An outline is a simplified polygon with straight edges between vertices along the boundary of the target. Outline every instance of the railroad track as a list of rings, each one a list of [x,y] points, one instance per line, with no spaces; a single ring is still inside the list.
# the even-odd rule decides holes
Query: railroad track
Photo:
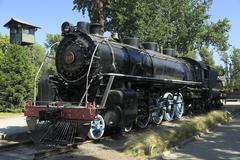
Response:
[[[0,147],[0,160],[11,159],[35,159],[33,160],[43,159],[52,156],[66,153],[74,151],[76,147],[72,146],[73,145],[63,146],[44,145],[42,144],[38,145],[33,143],[32,141],[27,141],[18,143],[11,144],[7,144]]]
[[[68,154],[66,153],[77,151],[81,145],[84,145],[90,143],[96,143],[100,144],[112,138],[116,140],[118,138],[115,138],[121,135],[121,133],[113,133],[113,134],[103,137],[101,140],[97,141],[89,140],[85,140],[81,142],[70,145],[60,146],[61,145],[41,144],[34,144],[33,141],[26,141],[18,143],[11,144],[7,144],[2,146],[0,146],[0,160],[13,159],[32,159],[36,160],[41,159],[48,159],[57,155],[64,154]],[[134,132],[130,133],[134,135]]]
[[[22,142],[11,143],[9,144],[4,145],[6,144],[0,146],[0,153],[3,151],[13,150],[13,149],[21,146],[25,146],[33,144],[34,143],[30,140]]]
[[[70,146],[67,146],[63,147],[56,147],[49,149],[45,149],[41,151],[34,153],[34,160],[36,160],[46,158],[50,156],[58,155],[60,154],[64,154],[69,152],[73,152],[74,150],[74,148]]]

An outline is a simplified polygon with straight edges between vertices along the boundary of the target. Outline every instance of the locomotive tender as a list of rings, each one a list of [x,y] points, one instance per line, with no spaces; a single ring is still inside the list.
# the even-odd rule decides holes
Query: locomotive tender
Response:
[[[54,127],[57,122],[62,121],[78,122],[74,130],[74,136],[77,137],[83,132],[87,132],[89,139],[97,139],[101,138],[106,128],[120,127],[122,131],[129,132],[134,125],[144,129],[151,122],[159,125],[163,119],[168,121],[181,117],[185,111],[207,110],[221,105],[221,95],[219,87],[220,82],[217,78],[217,74],[214,69],[201,62],[198,62],[192,59],[183,57],[176,57],[174,50],[170,49],[165,49],[162,54],[157,51],[157,44],[152,42],[140,43],[138,39],[134,38],[127,38],[121,43],[112,39],[107,39],[99,35],[100,28],[98,24],[89,24],[85,22],[78,22],[76,28],[66,21],[62,25],[62,32],[63,38],[58,46],[55,59],[57,75],[49,77],[43,77],[39,82],[37,102],[27,104],[25,108],[25,114],[27,117],[27,122],[31,130],[35,130],[38,122],[50,122]],[[85,131],[76,128],[80,127],[84,126]]]

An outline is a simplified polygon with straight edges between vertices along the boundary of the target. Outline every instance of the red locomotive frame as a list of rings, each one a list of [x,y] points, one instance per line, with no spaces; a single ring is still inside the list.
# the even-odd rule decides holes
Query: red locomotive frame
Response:
[[[39,117],[39,112],[42,111],[50,111],[53,109],[59,109],[61,112],[61,116],[63,119],[70,120],[76,120],[87,121],[91,121],[95,119],[96,113],[96,105],[94,101],[92,104],[90,102],[89,105],[85,106],[73,107],[60,107],[58,102],[55,102],[56,106],[52,107],[46,106],[33,106],[32,102],[33,101],[29,100],[26,105],[24,111],[24,115],[28,117]]]

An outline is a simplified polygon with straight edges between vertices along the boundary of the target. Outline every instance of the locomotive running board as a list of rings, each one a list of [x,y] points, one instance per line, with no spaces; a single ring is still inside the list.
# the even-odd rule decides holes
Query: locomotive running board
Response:
[[[186,81],[179,80],[163,79],[151,77],[136,76],[130,75],[121,74],[111,73],[105,73],[107,74],[102,74],[102,76],[115,76],[116,78],[121,77],[123,77],[131,79],[137,81],[139,80],[148,81],[160,83],[167,84],[174,84],[189,85],[194,85],[192,86],[201,85],[202,83],[202,82]]]

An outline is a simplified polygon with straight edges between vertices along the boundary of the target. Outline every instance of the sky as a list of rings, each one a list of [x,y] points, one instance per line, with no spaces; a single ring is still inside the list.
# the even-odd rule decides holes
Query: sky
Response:
[[[79,12],[75,10],[73,12],[73,5],[72,0],[48,0],[43,1],[35,0],[0,0],[0,33],[5,34],[9,34],[9,30],[2,26],[13,17],[30,23],[35,25],[41,27],[36,33],[36,39],[37,43],[43,44],[46,40],[46,34],[48,33],[61,34],[61,25],[64,21],[68,21],[75,25],[79,21],[89,21],[88,16],[82,16]],[[213,4],[210,10],[211,17],[210,21],[215,22],[225,17],[229,19],[232,27],[229,33],[229,43],[234,47],[240,48],[240,0],[213,0]],[[216,63],[221,64],[218,56],[214,53],[214,58]],[[230,53],[232,49],[230,47],[229,51]]]
[[[231,29],[229,33],[229,40],[228,42],[231,46],[228,51],[229,56],[230,55],[233,47],[240,48],[240,0],[213,0],[213,3],[210,10],[211,19],[209,19],[213,22],[217,22],[219,19],[223,19],[225,17],[229,20],[231,25]],[[219,60],[221,59],[217,53],[214,53],[214,60],[216,64],[221,65],[223,66],[223,62]]]

